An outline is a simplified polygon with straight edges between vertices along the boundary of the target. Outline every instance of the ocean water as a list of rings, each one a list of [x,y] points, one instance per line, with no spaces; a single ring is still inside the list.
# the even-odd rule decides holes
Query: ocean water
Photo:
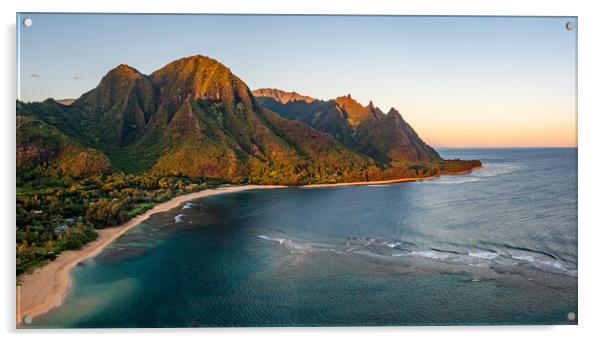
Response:
[[[82,263],[72,271],[72,287],[62,306],[34,320],[30,327],[60,328],[75,327],[194,327],[438,325],[529,324],[575,324],[568,314],[577,312],[577,149],[447,149],[440,152],[446,158],[481,159],[485,166],[469,174],[444,176],[437,179],[395,184],[325,188],[294,188],[237,192],[191,201],[173,210],[155,215],[127,233],[99,255]]]

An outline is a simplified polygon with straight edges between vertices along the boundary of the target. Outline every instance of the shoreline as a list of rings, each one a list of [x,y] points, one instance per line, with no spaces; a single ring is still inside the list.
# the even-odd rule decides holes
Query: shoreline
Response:
[[[179,206],[184,202],[210,196],[247,190],[283,188],[287,186],[271,185],[243,185],[213,189],[207,189],[173,198],[166,202],[160,203],[144,213],[133,218],[120,226],[97,229],[98,235],[97,239],[86,244],[82,249],[63,251],[56,259],[41,267],[36,269],[30,274],[26,274],[20,277],[22,284],[17,286],[16,297],[17,305],[16,322],[18,328],[26,316],[32,318],[44,314],[61,305],[71,285],[71,279],[69,275],[70,270],[81,262],[97,255],[122,235],[154,214],[170,210]]]
[[[442,175],[437,175],[435,176],[424,177],[408,178],[403,178],[390,180],[376,181],[369,181],[351,182],[324,184],[312,184],[300,186],[298,187],[305,188],[322,188],[337,187],[348,186],[369,185],[388,184],[408,182],[424,180],[429,180],[437,178]]]
[[[472,171],[485,167],[482,165],[467,170],[455,172],[451,172],[430,176],[426,177],[422,177],[404,178],[388,180],[376,181],[367,181],[351,182],[324,184],[311,184],[300,186],[298,187],[305,188],[316,188],[339,187],[346,186],[367,185],[390,184],[395,183],[410,182],[415,181],[430,180],[435,179],[442,176],[449,175],[459,175],[471,173]]]
[[[173,198],[166,202],[160,203],[147,211],[118,226],[97,229],[98,235],[97,239],[85,245],[81,250],[65,250],[54,260],[28,274],[21,276],[21,285],[17,286],[16,293],[17,308],[16,319],[17,328],[22,324],[24,318],[28,317],[32,319],[46,313],[62,304],[71,286],[70,270],[81,262],[99,254],[109,245],[128,231],[147,219],[154,214],[170,210],[179,206],[184,202],[210,196],[247,190],[287,188],[293,186],[279,185],[241,185],[212,189],[207,189]],[[390,180],[353,182],[326,184],[311,184],[298,187],[303,188],[323,188],[360,185],[387,184],[433,179],[446,174],[419,178],[406,178]],[[460,173],[448,173],[451,174],[463,174],[472,172],[477,167]]]

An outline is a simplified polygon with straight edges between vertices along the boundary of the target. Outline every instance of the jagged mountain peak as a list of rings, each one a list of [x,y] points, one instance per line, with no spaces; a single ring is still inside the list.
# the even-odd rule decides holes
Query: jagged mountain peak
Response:
[[[319,101],[302,106],[289,103],[277,106],[265,101],[259,101],[265,106],[279,113],[289,119],[300,120],[316,128],[328,133],[350,148],[356,149],[380,162],[385,163],[400,161],[432,161],[441,159],[437,152],[421,140],[416,133],[395,108],[391,108],[386,114],[377,107],[370,100],[367,106],[363,106],[360,102],[353,98],[351,93],[329,101]]]
[[[157,103],[154,86],[150,78],[127,64],[121,64],[107,72],[96,87],[84,94],[70,105],[81,115],[84,121],[88,121],[88,126],[97,126],[101,132],[94,133],[94,139],[104,144],[124,145],[133,141],[143,133],[146,124],[155,111]]]
[[[116,67],[108,71],[101,79],[97,87],[84,94],[74,102],[80,102],[83,100],[88,100],[92,97],[98,98],[102,96],[106,102],[110,100],[106,98],[107,96],[113,99],[122,98],[122,95],[130,91],[138,81],[146,82],[150,82],[144,74],[126,64],[121,64]],[[109,103],[104,103],[105,105],[109,105]]]
[[[397,109],[393,107],[391,107],[387,113],[387,115],[396,115],[401,117],[402,116],[400,112]]]
[[[360,125],[367,121],[376,117],[380,112],[379,110],[377,114],[377,112],[371,101],[368,106],[364,106],[352,97],[350,93],[349,95],[337,97],[335,101],[339,107],[343,109],[348,115],[347,119],[350,125],[355,127]]]

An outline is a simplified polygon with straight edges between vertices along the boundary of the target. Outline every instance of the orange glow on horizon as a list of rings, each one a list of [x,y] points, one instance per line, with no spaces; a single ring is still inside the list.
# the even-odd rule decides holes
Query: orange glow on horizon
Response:
[[[404,118],[417,132],[421,138],[431,146],[446,147],[577,147],[577,115],[573,99],[565,96],[561,98],[550,98],[548,102],[541,100],[533,102],[525,101],[491,101],[481,100],[466,104],[449,102],[431,103],[429,107],[411,106],[402,114]]]

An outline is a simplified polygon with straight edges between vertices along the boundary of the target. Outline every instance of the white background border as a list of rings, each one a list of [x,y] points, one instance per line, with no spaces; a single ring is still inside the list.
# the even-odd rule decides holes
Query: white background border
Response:
[[[313,0],[208,0],[107,0],[103,1],[37,0],[2,0],[0,14],[2,25],[1,65],[3,78],[0,84],[0,94],[2,101],[0,147],[2,166],[2,193],[0,206],[2,221],[1,231],[3,272],[0,282],[2,300],[0,310],[1,333],[9,340],[30,341],[106,341],[115,337],[135,338],[135,334],[142,334],[145,341],[158,341],[171,338],[180,340],[218,339],[270,341],[302,341],[319,338],[343,341],[364,341],[372,339],[465,341],[510,341],[515,340],[574,341],[592,339],[601,335],[596,329],[602,325],[601,278],[601,224],[595,215],[602,210],[601,190],[597,175],[602,169],[602,147],[601,104],[602,100],[601,71],[602,12],[596,7],[596,1],[565,1],[490,0],[486,1],[418,0],[410,1],[376,0],[348,1],[340,0],[321,1]],[[337,328],[223,329],[116,330],[41,331],[18,331],[14,330],[15,300],[14,252],[15,200],[15,155],[16,35],[15,20],[17,11],[24,12],[119,12],[142,13],[256,13],[329,14],[480,15],[535,15],[578,16],[579,44],[579,133],[579,326],[553,327],[412,327],[390,328]],[[170,337],[171,333],[179,333],[178,337]]]

